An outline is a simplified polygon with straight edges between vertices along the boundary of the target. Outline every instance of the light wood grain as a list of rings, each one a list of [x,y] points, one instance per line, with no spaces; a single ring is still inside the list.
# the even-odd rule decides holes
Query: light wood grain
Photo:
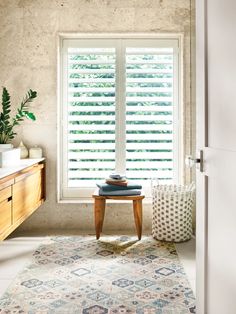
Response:
[[[9,235],[22,223],[37,209],[43,204],[44,200],[42,199],[26,214],[19,219],[18,220],[18,221],[13,224],[8,228],[1,234],[0,235],[0,241],[4,240],[8,235]]]
[[[0,181],[0,240],[4,239],[13,231],[27,218],[44,202],[45,198],[45,167],[44,163],[38,163],[20,171],[1,180]]]
[[[133,200],[133,207],[134,217],[137,233],[139,240],[141,239],[142,233],[142,200]]]
[[[16,182],[13,186],[13,223],[14,223],[19,219],[22,217],[27,216],[28,214],[35,205],[36,204],[41,200],[42,196],[42,175],[41,171],[38,170],[37,172],[33,172],[33,174],[29,175],[29,174],[21,176],[21,180]]]
[[[2,234],[5,230],[11,226],[11,201],[8,201],[8,199],[4,201],[0,204],[0,234]]]
[[[0,190],[1,190],[12,185],[13,183],[14,185],[14,177],[11,175],[5,178],[1,179],[0,180]]]
[[[101,215],[100,222],[100,231],[101,233],[103,229],[103,225],[105,213],[105,206],[106,204],[105,199],[101,199],[103,200],[100,200],[100,217]]]
[[[6,200],[12,196],[11,187],[12,186],[10,186],[5,188],[1,190],[0,191],[0,203],[5,200]]]
[[[129,200],[133,202],[133,208],[135,224],[138,237],[139,241],[141,239],[142,233],[142,201],[145,197],[142,193],[141,195],[123,196],[100,196],[98,190],[96,190],[92,196],[93,196],[94,200],[94,212],[95,226],[96,238],[99,239],[100,237],[100,233],[102,232],[104,217],[105,213],[106,199],[119,200]]]
[[[101,199],[96,199],[94,203],[94,214],[95,224],[96,238],[98,239],[100,238],[100,234],[102,230],[104,217],[105,209],[105,199],[103,198],[99,198]]]
[[[30,176],[34,173],[35,173],[44,168],[44,164],[37,164],[32,166],[25,168],[27,169],[22,170],[16,174],[14,182],[15,182],[15,183],[20,181],[24,179],[29,176]]]

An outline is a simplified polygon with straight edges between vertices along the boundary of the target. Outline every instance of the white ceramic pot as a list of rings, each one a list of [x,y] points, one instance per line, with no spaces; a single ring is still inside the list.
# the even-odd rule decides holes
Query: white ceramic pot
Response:
[[[18,165],[20,162],[20,149],[18,148],[13,148],[9,149],[10,148],[6,149],[0,149],[0,167],[10,167]]]
[[[11,144],[0,144],[0,149],[1,151],[11,149],[13,148],[13,145]]]

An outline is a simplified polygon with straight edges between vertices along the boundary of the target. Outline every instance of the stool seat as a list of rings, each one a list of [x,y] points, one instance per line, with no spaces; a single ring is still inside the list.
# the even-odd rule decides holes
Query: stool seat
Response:
[[[92,196],[95,200],[94,205],[94,212],[95,224],[96,238],[98,239],[100,238],[100,234],[102,231],[103,224],[105,212],[106,199],[119,200],[129,200],[133,202],[133,210],[135,223],[137,232],[138,238],[140,241],[142,234],[142,201],[145,197],[145,195],[141,194],[142,195],[119,196],[103,195],[99,195],[99,191],[97,188]]]

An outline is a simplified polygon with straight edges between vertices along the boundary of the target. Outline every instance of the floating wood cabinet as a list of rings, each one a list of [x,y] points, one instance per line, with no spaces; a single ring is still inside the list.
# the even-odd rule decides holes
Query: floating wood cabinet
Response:
[[[11,192],[11,187],[8,187],[0,191],[0,201],[1,199],[0,208],[0,229],[2,233],[6,232],[11,226],[11,211],[12,207]]]
[[[9,176],[0,179],[0,240],[3,240],[40,206],[44,202],[45,198],[45,163],[38,163],[26,168]]]

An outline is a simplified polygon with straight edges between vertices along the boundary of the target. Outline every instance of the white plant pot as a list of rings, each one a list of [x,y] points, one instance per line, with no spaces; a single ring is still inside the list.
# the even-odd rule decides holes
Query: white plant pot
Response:
[[[17,166],[20,162],[20,149],[18,148],[12,148],[8,149],[4,148],[0,148],[0,167],[8,167]]]
[[[0,150],[8,150],[13,148],[13,145],[11,144],[0,144]]]

